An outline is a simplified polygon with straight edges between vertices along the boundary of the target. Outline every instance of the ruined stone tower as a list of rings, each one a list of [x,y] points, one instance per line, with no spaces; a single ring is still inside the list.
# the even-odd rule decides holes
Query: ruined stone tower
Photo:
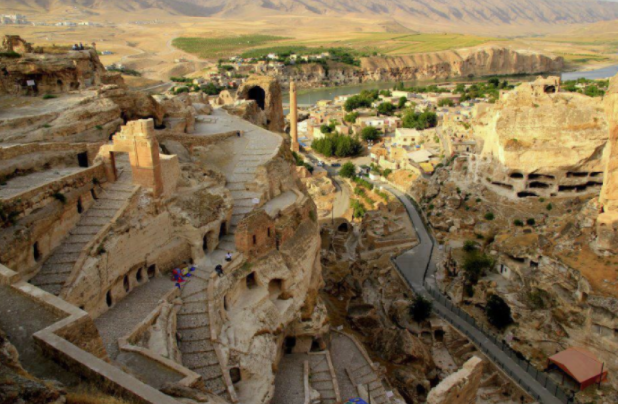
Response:
[[[299,151],[299,146],[297,132],[297,95],[296,84],[292,81],[290,84],[290,125],[291,143],[291,147],[292,151],[297,152]]]

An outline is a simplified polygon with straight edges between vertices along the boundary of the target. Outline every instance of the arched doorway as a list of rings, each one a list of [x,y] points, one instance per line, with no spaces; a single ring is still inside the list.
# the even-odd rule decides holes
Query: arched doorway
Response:
[[[258,106],[263,110],[265,109],[265,92],[261,87],[257,86],[251,88],[248,93],[248,99],[251,100],[255,100]]]

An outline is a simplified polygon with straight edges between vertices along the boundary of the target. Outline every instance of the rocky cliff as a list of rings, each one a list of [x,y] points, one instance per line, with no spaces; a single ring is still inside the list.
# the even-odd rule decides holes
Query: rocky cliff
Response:
[[[361,68],[337,63],[328,63],[328,69],[318,64],[312,64],[287,67],[279,76],[299,82],[301,86],[336,85],[353,84],[372,81],[427,80],[498,75],[533,74],[560,71],[564,64],[563,58],[548,56],[540,53],[514,50],[496,46],[482,47],[420,54],[398,57],[374,57],[361,59]]]
[[[598,192],[603,182],[603,151],[608,139],[607,123],[600,99],[579,94],[559,92],[559,80],[555,78],[541,79],[523,84],[515,90],[503,95],[501,100],[482,115],[474,124],[475,137],[482,146],[482,155],[470,160],[471,172],[479,175],[473,181],[482,181],[485,177],[487,186],[496,192],[511,197],[537,197],[574,196]]]
[[[609,89],[604,100],[604,106],[609,128],[609,140],[604,152],[604,163],[605,167],[604,182],[599,201],[602,205],[602,212],[598,218],[597,233],[598,237],[596,241],[592,246],[598,252],[608,251],[617,253],[618,229],[618,77],[617,75],[611,80]]]

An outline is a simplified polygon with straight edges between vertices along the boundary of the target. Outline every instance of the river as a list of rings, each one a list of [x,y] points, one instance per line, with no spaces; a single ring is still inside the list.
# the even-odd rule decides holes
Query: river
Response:
[[[301,106],[307,106],[316,104],[319,100],[333,100],[336,96],[343,95],[357,94],[365,89],[392,89],[398,82],[390,82],[370,82],[354,85],[335,87],[330,87],[311,89],[303,89],[298,91],[298,104]],[[561,73],[562,80],[572,80],[580,78],[598,79],[611,77],[618,73],[618,65],[614,65],[590,71],[568,72]],[[424,85],[457,82],[472,82],[485,80],[485,78],[454,78],[441,81],[410,81],[404,82],[406,86]],[[530,76],[526,76],[503,76],[502,78],[511,81],[522,81],[535,79],[538,75]],[[283,103],[286,108],[289,106],[289,92],[285,92],[283,96]],[[287,108],[285,113],[288,113]]]

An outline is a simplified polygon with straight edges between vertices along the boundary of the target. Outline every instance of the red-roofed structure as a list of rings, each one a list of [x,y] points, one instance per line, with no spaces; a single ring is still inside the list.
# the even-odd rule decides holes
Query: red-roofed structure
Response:
[[[608,371],[604,370],[604,363],[588,350],[577,347],[572,347],[566,350],[549,357],[549,363],[553,363],[569,376],[580,384],[580,389],[583,390],[593,384],[607,380]]]

